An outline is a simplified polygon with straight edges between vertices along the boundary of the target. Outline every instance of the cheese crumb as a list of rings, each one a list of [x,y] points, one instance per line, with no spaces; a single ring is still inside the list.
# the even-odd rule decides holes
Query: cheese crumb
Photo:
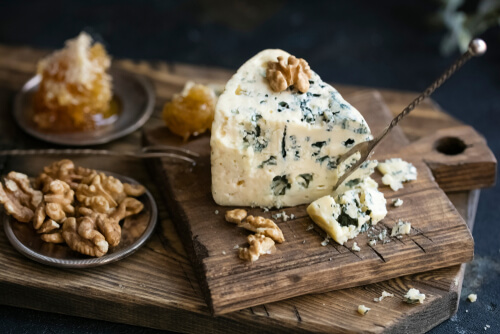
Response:
[[[385,229],[381,231],[378,235],[379,240],[381,241],[385,239],[387,235],[387,230]]]
[[[394,226],[391,233],[391,237],[392,237],[405,234],[409,234],[411,230],[411,223],[409,222],[405,222],[401,220],[399,220],[399,222],[395,225]]]
[[[406,162],[399,158],[395,158],[393,159],[389,159],[385,161],[378,164],[377,169],[384,175],[382,179],[382,183],[390,186],[393,191],[396,191],[403,188],[403,182],[411,181],[417,179],[417,171],[415,167],[410,163]]]
[[[372,247],[376,245],[377,243],[378,242],[374,239],[372,240],[370,240],[368,244]]]
[[[283,221],[287,222],[286,221],[291,217],[287,215],[285,211],[283,211],[282,214]]]
[[[467,298],[468,298],[468,300],[472,303],[476,302],[477,298],[477,294],[469,294]]]
[[[352,247],[352,251],[358,252],[362,249],[356,244],[358,243],[354,242]]]
[[[306,229],[306,231],[310,231],[310,230],[314,229],[314,225],[312,224],[310,224]]]
[[[367,307],[364,305],[359,305],[357,310],[359,314],[364,315],[366,315],[371,309]]]
[[[226,252],[224,251],[221,252],[223,253],[221,254],[226,255]]]
[[[328,235],[321,243],[322,246],[327,246],[329,242],[330,239]]]
[[[399,198],[395,199],[394,198],[393,203],[392,201],[394,207],[399,207],[403,205],[403,200],[402,200]]]
[[[386,292],[387,291],[383,291],[381,296],[377,298],[374,298],[374,301],[377,302],[381,302],[384,298],[389,297],[394,297],[394,294]]]
[[[405,298],[405,302],[409,304],[422,303],[425,299],[426,298],[425,294],[421,294],[419,290],[418,289],[410,288],[404,297]]]
[[[215,214],[218,215],[219,214],[219,210],[215,210]]]

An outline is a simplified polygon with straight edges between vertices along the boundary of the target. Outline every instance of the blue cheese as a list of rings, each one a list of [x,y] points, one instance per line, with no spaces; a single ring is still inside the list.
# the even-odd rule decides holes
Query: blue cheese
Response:
[[[359,305],[357,310],[359,314],[364,315],[365,315],[372,309],[370,308],[369,308],[364,305]]]
[[[426,297],[425,294],[420,293],[420,292],[418,289],[410,288],[404,297],[405,302],[409,304],[423,303]]]
[[[338,179],[349,165],[359,159],[359,154],[339,165],[338,158],[355,145],[372,138],[369,127],[359,112],[352,106],[331,86],[322,81],[316,73],[312,73],[309,91],[303,94],[293,87],[281,92],[272,91],[266,78],[266,70],[268,61],[276,61],[278,56],[288,58],[289,54],[281,50],[264,50],[246,62],[227,83],[224,90],[217,103],[212,127],[211,146],[212,194],[216,203],[220,205],[235,205],[270,207],[293,206],[311,202],[321,197],[331,194]]]
[[[376,224],[386,216],[387,212],[386,205],[386,201],[383,194],[377,188],[377,183],[369,177],[368,177],[358,183],[352,185],[350,189],[341,194],[335,195],[327,195],[315,201],[308,206],[307,211],[312,220],[330,236],[334,240],[341,245],[348,240],[356,237],[359,233],[367,230],[369,226]]]
[[[399,220],[393,227],[391,233],[391,237],[400,236],[400,235],[409,234],[411,231],[411,223],[409,222],[405,222],[401,220]]]
[[[394,207],[399,207],[403,205],[403,200],[399,198],[395,199],[394,199],[392,203]]]
[[[351,247],[352,251],[359,252],[361,251],[361,249],[356,242],[354,242],[352,248]]]
[[[413,181],[417,179],[417,172],[416,168],[412,164],[405,161],[399,158],[393,158],[379,163],[377,167],[379,171],[383,174],[382,182],[386,185],[389,185],[392,190],[396,191],[403,188],[403,182]]]

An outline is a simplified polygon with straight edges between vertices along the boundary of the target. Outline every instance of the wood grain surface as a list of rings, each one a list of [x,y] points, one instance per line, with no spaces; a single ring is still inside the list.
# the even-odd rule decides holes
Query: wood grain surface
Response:
[[[105,169],[131,176],[144,183],[154,194],[160,209],[161,227],[143,248],[125,260],[102,267],[83,270],[65,270],[47,267],[24,258],[9,245],[2,230],[0,234],[0,263],[4,269],[0,273],[0,303],[15,306],[182,332],[244,333],[339,332],[424,332],[447,319],[456,312],[464,269],[463,265],[402,277],[364,286],[319,294],[303,296],[250,308],[215,318],[210,316],[192,268],[171,220],[162,204],[163,189],[157,186],[157,178],[149,175],[141,161],[118,159],[96,159],[89,157],[74,158],[77,163],[90,167]],[[0,46],[0,146],[42,148],[49,146],[24,134],[14,123],[10,114],[14,95],[35,70],[37,60],[47,52],[24,47]],[[233,71],[186,65],[149,62],[116,61],[113,65],[149,77],[155,84],[157,99],[156,112],[145,128],[151,129],[161,124],[159,113],[164,102],[181,89],[186,80],[224,83]],[[400,124],[407,138],[412,141],[433,133],[438,129],[461,125],[458,121],[441,111],[433,102],[427,100]],[[447,194],[462,215],[472,227],[480,191]],[[29,173],[35,173],[54,158],[44,157],[30,159],[19,157],[0,162],[1,174],[13,169]],[[405,305],[400,298],[389,298],[378,304],[370,302],[384,290],[400,295],[411,287],[427,292],[429,297],[424,305]],[[393,113],[397,113],[417,94],[382,90],[382,96]],[[140,131],[101,147],[107,149],[128,150],[140,147]],[[362,318],[354,311],[359,303],[373,308],[368,315]],[[364,88],[335,85],[346,97]]]
[[[385,229],[389,235],[393,225],[400,219],[412,222],[412,232],[401,239],[392,238],[391,243],[368,246],[368,234],[363,234],[341,246],[332,241],[325,247],[320,246],[326,235],[318,228],[307,231],[308,226],[313,223],[306,213],[306,205],[266,212],[259,208],[249,209],[249,214],[272,219],[272,215],[286,210],[287,215],[294,215],[296,219],[285,221],[280,219],[276,221],[283,232],[286,241],[276,247],[277,251],[274,255],[261,257],[258,261],[250,264],[238,258],[238,247],[245,247],[248,232],[224,221],[223,214],[230,208],[217,205],[212,199],[211,190],[210,155],[209,134],[184,143],[177,137],[170,134],[164,126],[145,132],[146,145],[165,145],[186,148],[201,155],[194,167],[167,159],[155,164],[154,174],[159,177],[167,191],[167,205],[200,279],[208,303],[213,313],[218,315],[265,303],[273,302],[305,294],[322,292],[373,283],[404,275],[451,266],[471,260],[473,256],[473,241],[465,223],[434,179],[421,154],[417,155],[404,149],[407,140],[400,128],[395,128],[377,148],[373,158],[381,160],[398,157],[413,163],[419,173],[417,181],[406,183],[404,188],[396,192],[381,184],[379,172],[373,174],[388,202],[388,215],[373,229],[376,235]],[[375,134],[383,130],[392,118],[379,93],[368,91],[351,95],[349,102],[360,111]],[[401,208],[395,208],[389,204],[399,196],[405,203]],[[361,248],[360,253],[351,250],[354,240]],[[468,155],[457,154],[464,159],[462,163],[466,165]],[[446,165],[446,159],[442,159],[442,165]]]

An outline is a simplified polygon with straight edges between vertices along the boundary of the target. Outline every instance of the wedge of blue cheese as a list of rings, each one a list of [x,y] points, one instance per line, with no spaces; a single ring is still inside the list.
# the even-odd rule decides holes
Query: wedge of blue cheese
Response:
[[[337,195],[327,195],[313,202],[308,206],[307,211],[312,220],[330,236],[333,240],[342,245],[348,240],[356,237],[360,232],[364,232],[371,226],[376,224],[386,216],[387,212],[386,205],[386,201],[383,194],[377,189],[378,185],[373,179],[367,177],[359,182],[351,186],[351,189]]]
[[[281,92],[272,91],[266,78],[267,65],[269,61],[276,61],[280,55],[288,60],[289,54],[281,50],[264,50],[246,62],[228,82],[216,106],[211,139],[212,192],[215,202],[220,205],[274,207],[293,206],[311,202],[321,197],[331,194],[338,178],[348,166],[338,166],[338,158],[359,142],[366,141],[372,138],[369,127],[359,112],[353,107],[331,86],[322,81],[316,73],[312,73],[309,90],[305,93],[300,92],[292,86]],[[355,157],[345,162],[349,165],[355,161]]]
[[[384,175],[382,179],[383,184],[389,185],[392,190],[396,191],[403,188],[403,182],[413,181],[417,179],[417,169],[412,164],[405,161],[399,158],[393,158],[379,163],[377,167],[380,172]]]

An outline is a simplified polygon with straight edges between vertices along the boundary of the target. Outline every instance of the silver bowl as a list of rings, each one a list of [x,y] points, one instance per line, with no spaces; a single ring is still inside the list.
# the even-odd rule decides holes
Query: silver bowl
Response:
[[[108,125],[104,125],[92,131],[63,133],[52,133],[40,130],[32,120],[33,108],[33,95],[38,89],[41,77],[37,75],[28,80],[17,95],[14,104],[14,117],[19,126],[26,132],[35,137],[44,141],[62,145],[75,146],[83,146],[103,144],[122,137],[134,131],[144,125],[154,111],[155,95],[153,85],[147,78],[122,70],[113,69],[109,72],[113,79],[113,90],[114,98],[118,100],[121,106],[120,113],[115,122]]]
[[[10,216],[3,214],[3,219],[4,230],[9,241],[15,249],[25,256],[37,262],[51,266],[69,268],[85,268],[98,266],[114,262],[122,259],[130,255],[139,249],[147,240],[152,234],[157,223],[157,206],[150,192],[146,189],[146,193],[137,198],[144,204],[144,209],[138,214],[125,218],[122,223],[122,234],[120,243],[116,246],[109,249],[108,253],[101,257],[89,257],[76,252],[72,250],[65,244],[56,244],[46,243],[41,240],[40,235],[36,233],[31,223],[22,223],[17,221]],[[137,185],[137,181],[127,177],[109,172],[104,173],[113,176],[125,182]]]

